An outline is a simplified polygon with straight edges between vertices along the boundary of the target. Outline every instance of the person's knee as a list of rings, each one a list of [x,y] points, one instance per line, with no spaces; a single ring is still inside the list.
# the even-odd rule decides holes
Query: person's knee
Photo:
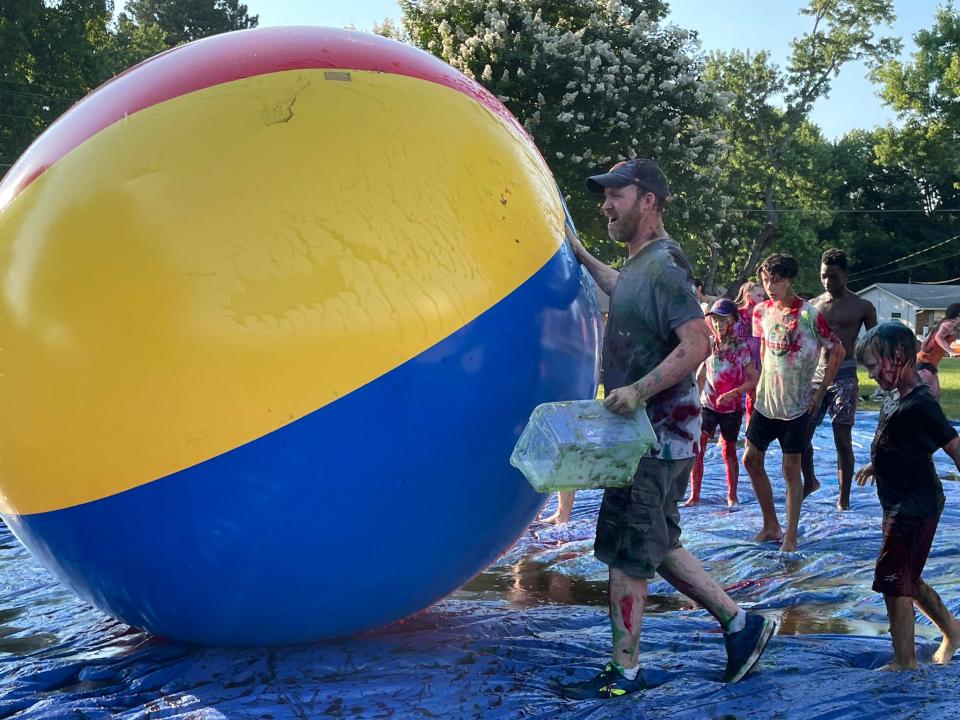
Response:
[[[749,472],[757,472],[762,470],[764,466],[764,457],[765,453],[754,446],[748,445],[745,451],[743,459],[744,465]]]
[[[786,481],[794,481],[797,479],[796,474],[800,472],[802,455],[799,453],[785,453],[783,456],[783,469]]]
[[[721,438],[720,444],[722,456],[726,459],[736,458],[736,442]]]
[[[852,448],[852,426],[845,424],[841,425],[835,424],[833,426],[833,433],[835,442],[838,449],[843,449]]]

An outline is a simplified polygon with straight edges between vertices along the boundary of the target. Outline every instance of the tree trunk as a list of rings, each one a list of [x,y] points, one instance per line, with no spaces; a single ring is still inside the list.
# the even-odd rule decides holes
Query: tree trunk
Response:
[[[732,288],[737,288],[754,273],[756,267],[760,261],[765,250],[776,235],[779,225],[779,212],[775,205],[773,197],[774,178],[770,177],[767,182],[765,192],[765,206],[767,213],[767,221],[760,230],[755,239],[747,259],[740,273],[728,292],[728,297]]]

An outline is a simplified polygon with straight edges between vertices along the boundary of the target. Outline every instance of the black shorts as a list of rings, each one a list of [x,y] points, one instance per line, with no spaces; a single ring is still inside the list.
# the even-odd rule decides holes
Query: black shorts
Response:
[[[926,561],[930,551],[939,520],[939,516],[923,518],[916,518],[893,515],[883,517],[883,541],[876,566],[873,587],[875,591],[889,596],[914,597]]]
[[[684,498],[694,459],[668,461],[654,458],[643,458],[640,462],[631,486],[624,488],[607,488],[604,493],[597,524],[594,552],[598,560],[634,578],[653,578],[668,551],[680,547],[680,516],[678,504]]]
[[[755,409],[752,415],[746,433],[746,438],[761,451],[765,451],[774,440],[778,440],[783,454],[798,454],[803,452],[809,441],[809,414],[805,413],[799,417],[789,420],[781,420],[768,418]]]
[[[713,438],[717,428],[719,426],[722,438],[729,442],[736,442],[738,438],[743,415],[740,411],[729,413],[720,413],[708,407],[704,406],[702,409],[702,433],[707,435],[709,438]]]
[[[933,374],[938,374],[938,368],[935,366],[927,362],[919,362],[915,364],[915,370],[918,371],[925,370]]]

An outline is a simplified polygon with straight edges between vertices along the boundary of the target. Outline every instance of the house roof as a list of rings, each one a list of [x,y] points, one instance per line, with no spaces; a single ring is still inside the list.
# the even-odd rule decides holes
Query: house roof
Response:
[[[960,302],[960,285],[931,285],[896,283],[876,283],[856,292],[861,296],[870,290],[876,288],[884,290],[920,309],[945,309],[949,305],[956,302]]]

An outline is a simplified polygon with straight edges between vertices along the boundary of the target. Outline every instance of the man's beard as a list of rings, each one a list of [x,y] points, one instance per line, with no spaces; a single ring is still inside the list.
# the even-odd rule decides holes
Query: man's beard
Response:
[[[618,217],[616,224],[608,227],[608,235],[613,241],[628,243],[636,237],[640,224],[641,218],[637,208],[632,208],[627,215]]]

